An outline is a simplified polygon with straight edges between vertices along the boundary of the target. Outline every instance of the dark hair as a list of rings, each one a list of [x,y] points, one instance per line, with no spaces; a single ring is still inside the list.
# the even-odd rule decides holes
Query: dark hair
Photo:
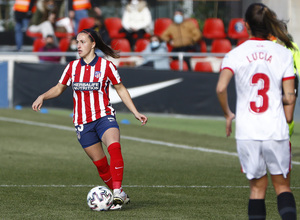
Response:
[[[285,32],[282,27],[282,21],[278,20],[275,12],[270,9],[265,5],[261,3],[254,3],[249,6],[245,14],[245,20],[248,24],[250,28],[252,35],[256,37],[260,37],[264,39],[269,39],[271,35],[272,35],[277,38],[281,41],[289,48],[294,48],[293,45],[288,36]]]
[[[85,29],[80,32],[80,33],[84,33],[87,34],[91,41],[96,43],[95,47],[101,50],[106,56],[110,56],[114,58],[118,58],[120,57],[119,52],[112,49],[111,47],[104,43],[101,37],[97,32],[92,29]]]

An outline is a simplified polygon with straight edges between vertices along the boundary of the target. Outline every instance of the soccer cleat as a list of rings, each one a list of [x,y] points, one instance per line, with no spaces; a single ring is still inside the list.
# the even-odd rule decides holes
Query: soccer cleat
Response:
[[[127,204],[130,203],[130,199],[128,195],[122,190],[118,190],[114,191],[114,199],[113,204],[110,209],[111,210],[117,210],[121,209],[123,204]]]
[[[114,203],[110,208],[110,210],[120,210],[122,208],[123,204],[128,204],[130,201],[129,197],[123,190],[121,193],[114,193],[116,196],[116,197],[114,197]],[[123,201],[122,204],[121,206],[121,204],[117,204],[117,202],[115,205],[115,198],[118,198],[117,199],[118,203],[119,201]],[[121,194],[120,198],[119,196]]]

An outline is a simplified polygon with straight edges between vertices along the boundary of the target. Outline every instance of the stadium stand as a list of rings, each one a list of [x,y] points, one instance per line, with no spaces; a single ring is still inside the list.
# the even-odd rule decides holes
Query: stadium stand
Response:
[[[223,21],[219,18],[207,18],[204,23],[203,30],[203,37],[207,38],[208,39],[213,39],[224,38],[226,37],[225,28]]]
[[[41,48],[45,46],[45,44],[46,44],[44,39],[42,38],[37,38],[34,40],[33,47],[32,53],[33,52],[38,52]]]
[[[66,52],[68,50],[70,42],[70,38],[66,38],[68,37],[64,38],[61,38],[59,42],[59,47],[62,52]]]
[[[147,45],[151,42],[150,41],[149,39],[137,39],[136,43],[135,44],[134,52],[141,52],[146,49]]]
[[[171,70],[180,70],[180,65],[179,60],[173,60],[170,62],[170,66]],[[189,69],[187,64],[184,60],[183,62],[183,71],[188,71]]]
[[[198,61],[195,66],[194,71],[201,72],[213,72],[213,71],[212,67],[211,62],[207,61]]]
[[[108,17],[110,18],[106,18],[104,22],[107,30],[111,39],[116,38],[123,38],[125,37],[125,33],[119,33],[119,32],[122,28],[122,23],[121,18],[115,17]]]
[[[169,25],[173,23],[172,19],[168,18],[157,18],[154,23],[154,34],[160,36],[161,36],[161,35]]]
[[[212,53],[225,53],[229,52],[232,48],[232,46],[231,42],[227,39],[215,39],[212,41],[211,52]]]
[[[78,33],[84,29],[91,28],[95,25],[95,19],[91,17],[86,17],[88,18],[84,18],[80,20],[78,27]]]
[[[244,20],[241,18],[235,18],[231,19],[228,26],[228,30],[227,34],[229,38],[237,40],[242,39],[248,38],[249,36],[247,30],[245,26]]]

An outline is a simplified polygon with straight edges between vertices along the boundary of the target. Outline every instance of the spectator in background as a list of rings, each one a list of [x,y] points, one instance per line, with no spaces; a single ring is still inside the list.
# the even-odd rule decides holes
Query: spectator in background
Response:
[[[61,51],[55,42],[54,37],[53,35],[48,35],[45,40],[46,41],[46,45],[39,50],[39,52],[61,52]],[[40,56],[39,58],[41,62],[60,62],[61,57],[59,56]]]
[[[168,56],[164,56],[158,55],[162,53],[167,53],[168,51],[166,43],[161,40],[159,36],[155,35],[152,35],[150,39],[150,43],[149,43],[144,51],[142,51],[142,55],[144,53],[153,53],[150,55],[145,55],[143,56],[144,60],[143,64],[140,66],[147,66],[152,67],[155,69],[160,69],[169,70],[170,68],[169,58]]]
[[[201,37],[201,32],[199,28],[190,20],[186,19],[185,21],[184,17],[183,12],[181,9],[177,9],[174,13],[174,22],[165,30],[161,36],[162,40],[163,40],[169,43],[172,47],[172,52],[199,52],[200,50],[200,46],[199,41]],[[185,57],[184,59],[187,63],[189,67],[189,69],[191,69],[190,64],[190,57]]]
[[[104,20],[102,16],[96,16],[95,19],[95,25],[92,29],[100,34],[101,37],[105,44],[110,45],[111,43],[111,39],[104,23]]]
[[[76,37],[74,37],[70,40],[70,44],[68,49],[67,52],[77,52],[77,42]],[[78,58],[76,55],[74,56],[66,56],[66,62],[68,62],[68,63]]]
[[[78,26],[81,19],[88,17],[89,17],[88,13],[91,8],[93,8],[94,13],[95,11],[96,16],[101,16],[102,13],[100,7],[98,7],[99,1],[100,0],[68,0],[69,18],[73,20],[74,18],[74,31],[76,35],[78,31]]]
[[[122,24],[123,28],[119,31],[125,33],[126,37],[129,41],[132,49],[133,50],[135,43],[136,39],[135,35],[137,35],[137,39],[142,38],[143,38],[145,33],[149,33],[151,31],[152,23],[152,18],[151,13],[147,5],[147,2],[143,0],[131,0],[129,4],[126,7],[122,17]]]
[[[38,33],[42,33],[44,39],[45,38],[49,35],[54,36],[55,36],[55,31],[56,13],[54,12],[50,12],[47,20],[43,22],[38,25],[30,25],[28,28],[29,31],[35,33],[40,32]],[[56,37],[55,40],[56,42]]]
[[[17,49],[17,51],[21,51],[22,50],[23,42],[23,37],[24,33],[27,29],[30,21],[30,19],[32,16],[32,14],[35,10],[35,0],[16,0],[13,8],[14,12],[15,20],[16,24],[15,25],[15,38]]]
[[[53,11],[57,9],[57,7],[54,0],[37,0],[36,8],[37,8],[33,15],[31,19],[31,24],[34,25],[38,25],[43,22],[47,20],[49,16],[49,14]]]

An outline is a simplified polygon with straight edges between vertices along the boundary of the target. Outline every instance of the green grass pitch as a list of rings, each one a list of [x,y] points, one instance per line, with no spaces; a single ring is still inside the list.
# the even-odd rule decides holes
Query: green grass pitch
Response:
[[[81,219],[193,219],[240,220],[247,219],[247,207],[249,191],[248,182],[244,174],[240,173],[240,167],[236,152],[234,136],[225,138],[225,120],[216,118],[187,117],[156,115],[148,114],[149,120],[146,126],[141,127],[139,122],[130,114],[122,113],[116,114],[121,130],[121,143],[125,166],[123,185],[124,190],[128,193],[132,202],[119,211],[96,212],[89,209],[86,203],[86,197],[89,190],[95,185],[104,185],[91,161],[85,154],[77,140],[70,115],[70,111],[64,110],[50,109],[48,114],[36,113],[29,109],[18,110],[6,109],[0,109],[0,220],[19,219]],[[298,205],[297,210],[300,216],[300,123],[295,123],[295,132],[292,138],[293,152],[292,188]],[[274,220],[280,219],[277,209],[275,193],[270,183],[266,198],[267,218]],[[130,120],[130,124],[120,123],[124,119]]]

